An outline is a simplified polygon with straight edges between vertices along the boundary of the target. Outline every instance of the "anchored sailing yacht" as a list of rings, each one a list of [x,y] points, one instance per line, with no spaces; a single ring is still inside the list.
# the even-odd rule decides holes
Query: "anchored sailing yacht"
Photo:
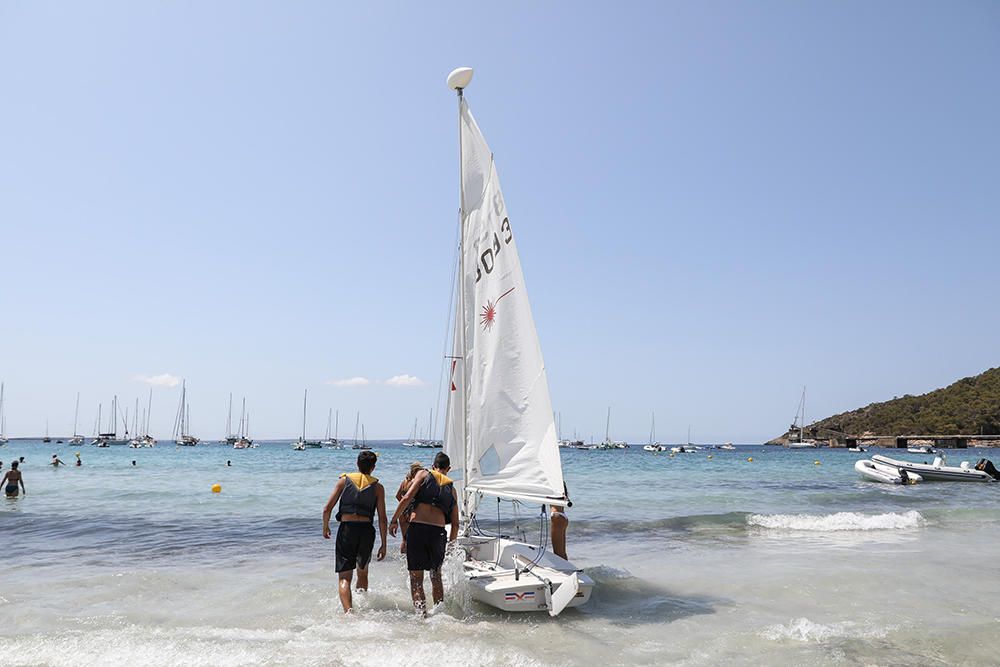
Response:
[[[661,452],[666,451],[667,447],[666,447],[655,440],[655,413],[653,413],[652,417],[649,443],[643,447],[643,451],[656,452]]]
[[[318,449],[322,447],[319,441],[307,441],[305,437],[306,429],[307,401],[307,389],[304,390],[303,411],[302,434],[298,440],[292,444],[292,449],[298,451],[302,451],[306,449]]]
[[[541,350],[528,299],[515,241],[490,150],[462,95],[472,76],[472,69],[459,67],[448,76],[448,85],[458,93],[460,134],[460,244],[456,310],[454,314],[451,376],[444,448],[451,460],[463,523],[460,545],[467,551],[463,569],[474,599],[506,611],[546,611],[554,617],[567,607],[587,603],[595,582],[572,563],[548,551],[543,544],[528,544],[511,537],[483,532],[476,514],[485,499],[484,519],[492,514],[501,500],[538,505],[544,520],[551,505],[568,506],[552,408]]]
[[[322,446],[333,449],[341,449],[343,448],[337,437],[337,432],[339,429],[339,410],[337,410],[336,419],[336,424],[333,431],[334,435],[331,438],[331,419],[333,416],[333,409],[331,408],[328,413],[328,422],[325,437],[320,443]]]
[[[795,431],[797,421],[798,425],[799,438],[797,442],[789,442],[786,446],[790,449],[817,448],[818,444],[813,440],[806,440],[804,436],[805,404],[806,388],[803,387],[800,403],[796,413],[796,417],[790,430]]]
[[[84,443],[84,437],[77,432],[78,424],[79,401],[80,393],[78,392],[76,399],[76,404],[74,416],[74,422],[73,435],[69,441],[69,444],[78,445]]]
[[[628,444],[623,441],[613,441],[610,437],[610,423],[611,409],[609,405],[607,414],[606,431],[606,436],[604,440],[598,448],[607,450],[614,449],[624,449],[628,448]]]
[[[242,402],[241,418],[239,424],[239,434],[233,445],[233,449],[244,449],[255,448],[258,446],[248,436],[248,424],[249,416],[246,410],[246,401],[244,396]]]
[[[177,415],[175,419],[174,437],[176,446],[195,446],[201,441],[189,433],[190,425],[189,406],[186,400],[186,379],[182,383],[182,390],[180,402]]]

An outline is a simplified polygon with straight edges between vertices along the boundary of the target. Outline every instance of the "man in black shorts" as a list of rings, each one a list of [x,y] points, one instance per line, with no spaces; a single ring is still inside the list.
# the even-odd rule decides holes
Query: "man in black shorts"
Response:
[[[384,488],[372,474],[378,457],[373,451],[367,450],[359,454],[357,460],[358,472],[341,474],[323,511],[323,538],[330,539],[330,520],[333,509],[339,502],[336,518],[339,523],[335,551],[338,576],[339,595],[345,614],[352,610],[351,583],[354,569],[358,572],[357,591],[368,590],[368,568],[374,544],[375,534],[373,519],[376,509],[378,513],[381,544],[377,554],[377,560],[382,561],[386,554],[386,535],[387,527]]]
[[[441,569],[445,556],[447,542],[455,540],[458,532],[459,516],[457,496],[452,480],[446,476],[450,469],[450,458],[442,452],[437,454],[432,471],[422,470],[417,472],[399,503],[389,527],[390,533],[395,537],[400,516],[413,504],[406,536],[407,548],[407,567],[409,571],[412,597],[415,608],[419,614],[426,614],[426,603],[423,583],[425,570],[430,572],[434,605],[443,601],[444,596]],[[450,534],[446,540],[445,524],[450,524]]]

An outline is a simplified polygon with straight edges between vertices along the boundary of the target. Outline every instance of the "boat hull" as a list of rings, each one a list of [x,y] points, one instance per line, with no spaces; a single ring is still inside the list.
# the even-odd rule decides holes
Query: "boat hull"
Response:
[[[463,539],[462,544],[470,558],[463,565],[473,599],[506,612],[547,612],[554,617],[566,608],[584,605],[589,601],[595,582],[570,562],[536,546],[501,538],[472,537]]]
[[[904,470],[909,474],[915,473],[921,476],[924,480],[931,481],[987,482],[997,482],[989,473],[977,470],[972,467],[962,467],[917,463],[894,459],[881,455],[876,455],[871,458],[873,462]]]
[[[855,469],[862,478],[869,481],[892,484],[914,484],[922,481],[922,477],[916,473],[907,472],[907,478],[905,481],[900,473],[898,468],[882,464],[869,460],[860,460],[855,463]]]

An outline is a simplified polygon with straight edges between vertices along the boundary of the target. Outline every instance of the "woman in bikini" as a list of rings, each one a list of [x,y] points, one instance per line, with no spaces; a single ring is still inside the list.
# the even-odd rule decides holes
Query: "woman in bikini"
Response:
[[[20,484],[20,489],[22,493],[26,495],[26,490],[24,486],[22,473],[18,469],[19,464],[17,460],[11,463],[11,468],[4,476],[2,481],[0,481],[0,486],[3,486],[5,493],[8,498],[16,498],[18,495],[18,484]]]

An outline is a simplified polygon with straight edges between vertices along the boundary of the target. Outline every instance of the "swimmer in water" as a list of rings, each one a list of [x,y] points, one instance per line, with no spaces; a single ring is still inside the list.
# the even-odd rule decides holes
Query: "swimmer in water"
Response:
[[[231,460],[227,460],[227,464],[226,462],[227,467],[231,467]]]
[[[52,466],[57,467],[60,465],[66,465],[61,461],[55,453],[54,455],[53,453],[51,462],[50,462]]]
[[[4,486],[4,492],[8,498],[16,498],[18,495],[18,484],[20,484],[20,490],[26,496],[26,490],[23,481],[22,473],[18,469],[19,462],[15,461],[11,463],[11,468],[4,476],[2,481],[0,481],[0,486]]]
[[[136,460],[132,460],[131,462],[132,466],[136,466],[137,465]]]

